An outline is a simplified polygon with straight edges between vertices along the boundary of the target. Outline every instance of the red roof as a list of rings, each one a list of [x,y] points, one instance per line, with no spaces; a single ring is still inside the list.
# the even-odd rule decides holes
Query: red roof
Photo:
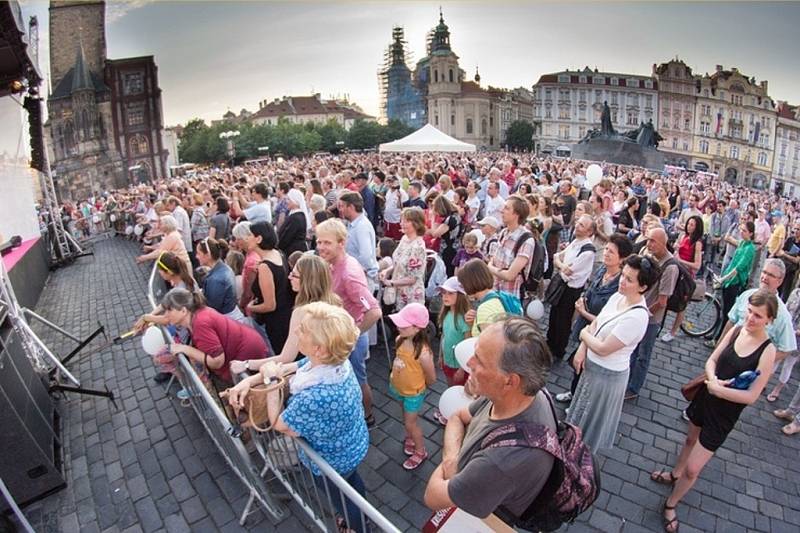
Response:
[[[476,95],[489,96],[489,93],[485,89],[481,88],[478,83],[469,81],[461,82],[461,95]]]
[[[603,73],[591,71],[574,73],[566,72],[546,74],[541,76],[536,84],[547,83],[559,83],[559,75],[570,75],[570,84],[581,84],[589,86],[594,86],[603,85],[608,86],[629,87],[650,90],[657,90],[657,81],[651,78],[628,74],[607,73]],[[601,77],[605,77],[604,84],[599,84],[594,83],[594,76]],[[651,88],[645,87],[645,81],[649,79],[653,83]],[[617,78],[618,82],[616,85],[612,85],[611,78]],[[586,82],[580,82],[580,76],[585,76]],[[635,85],[628,85],[628,80],[634,81]]]
[[[333,100],[329,101],[323,101],[316,95],[313,96],[286,97],[280,100],[276,100],[264,106],[252,115],[250,118],[269,118],[287,116],[320,115],[331,115],[341,113],[345,119],[356,119],[360,118],[371,119],[374,118],[348,106],[339,103]]]

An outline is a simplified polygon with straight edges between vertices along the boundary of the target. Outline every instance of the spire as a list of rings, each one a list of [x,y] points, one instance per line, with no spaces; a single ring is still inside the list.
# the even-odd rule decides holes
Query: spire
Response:
[[[441,50],[450,51],[450,43],[449,39],[450,35],[448,26],[444,22],[442,11],[440,6],[440,16],[439,23],[434,30],[434,34],[432,40],[432,50],[433,52]]]
[[[71,90],[73,93],[80,90],[89,90],[94,91],[94,83],[93,85],[91,74],[86,63],[83,47],[81,42],[78,49],[77,55],[73,69],[72,85]]]
[[[476,72],[474,77],[474,81],[479,84],[481,79],[478,69],[478,66],[476,66]]]

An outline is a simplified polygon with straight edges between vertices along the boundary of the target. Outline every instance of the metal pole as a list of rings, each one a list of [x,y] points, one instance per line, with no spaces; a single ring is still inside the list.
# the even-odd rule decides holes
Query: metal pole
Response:
[[[53,323],[39,315],[33,311],[26,308],[22,308],[22,312],[27,315],[31,318],[35,319],[47,326],[57,331],[63,335],[67,337],[76,342],[83,342],[83,340],[71,334],[62,328]]]
[[[0,490],[22,526],[28,533],[36,533],[21,510],[18,506],[8,490],[2,478],[0,478]]]

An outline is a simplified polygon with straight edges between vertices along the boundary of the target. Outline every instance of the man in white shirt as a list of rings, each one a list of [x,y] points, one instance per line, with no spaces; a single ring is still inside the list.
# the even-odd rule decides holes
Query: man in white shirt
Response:
[[[498,182],[489,182],[488,186],[484,212],[485,214],[485,218],[493,218],[496,220],[502,220],[502,213],[505,202],[503,198],[499,193],[499,186]]]
[[[575,225],[575,238],[565,249],[553,256],[554,265],[558,272],[554,272],[550,285],[557,284],[553,287],[548,287],[547,295],[554,294],[553,289],[561,293],[550,298],[551,304],[547,337],[547,342],[554,358],[563,358],[570,334],[575,303],[580,296],[592,270],[596,251],[592,241],[595,231],[595,223],[590,215],[585,214],[579,217]]]
[[[177,222],[179,231],[187,251],[188,251],[193,263],[194,263],[194,253],[191,232],[191,224],[189,216],[185,209],[181,206],[178,198],[174,196],[170,196],[166,201],[166,205]]]
[[[400,241],[402,237],[402,233],[400,224],[401,220],[402,206],[408,199],[408,195],[400,186],[398,178],[393,175],[389,175],[386,180],[387,190],[385,194],[385,204],[383,216],[384,220],[384,236]]]
[[[261,221],[272,223],[272,207],[270,202],[268,188],[265,183],[259,182],[254,185],[251,190],[255,202],[251,203],[246,207],[241,206],[241,200],[240,205],[247,220],[253,223]]]

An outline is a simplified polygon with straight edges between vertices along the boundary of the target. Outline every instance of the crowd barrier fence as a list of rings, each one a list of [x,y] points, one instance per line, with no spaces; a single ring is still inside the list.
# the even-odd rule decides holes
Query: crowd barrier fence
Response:
[[[242,427],[230,420],[223,408],[206,387],[185,355],[178,355],[179,370],[167,386],[167,392],[175,378],[189,393],[189,402],[220,453],[249,491],[249,497],[238,522],[243,526],[256,501],[267,514],[276,520],[284,519],[288,510],[277,502],[281,495],[276,496],[270,489],[270,482],[277,481],[308,517],[321,531],[341,531],[341,523],[337,524],[337,514],[349,530],[361,531],[375,530],[390,533],[400,533],[399,529],[395,526],[359,493],[301,438],[295,438],[273,431],[262,433],[249,429],[250,437],[263,464],[259,468],[242,441]],[[148,283],[148,300],[154,310],[167,290],[154,263]],[[358,509],[358,519],[337,511],[337,502],[341,510],[346,508],[345,497]],[[316,481],[310,469],[297,459],[301,451],[310,463],[314,464],[322,474]],[[170,338],[164,329],[165,339]]]

